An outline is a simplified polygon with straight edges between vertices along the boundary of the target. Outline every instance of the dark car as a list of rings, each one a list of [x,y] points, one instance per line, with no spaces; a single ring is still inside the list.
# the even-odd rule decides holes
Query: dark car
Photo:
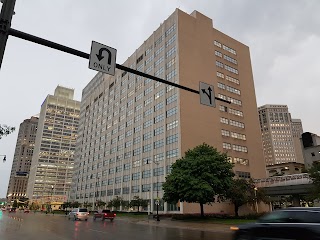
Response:
[[[101,218],[103,222],[106,219],[110,219],[110,221],[113,221],[116,216],[116,213],[114,213],[109,210],[103,210],[101,211],[95,211],[94,213],[93,220],[96,220],[97,218]]]
[[[280,240],[320,240],[320,208],[313,207],[307,208],[302,208],[290,208],[278,210],[272,212],[267,214],[260,218],[257,222],[248,224],[241,225],[237,227],[231,227],[231,230],[234,230],[234,240]]]

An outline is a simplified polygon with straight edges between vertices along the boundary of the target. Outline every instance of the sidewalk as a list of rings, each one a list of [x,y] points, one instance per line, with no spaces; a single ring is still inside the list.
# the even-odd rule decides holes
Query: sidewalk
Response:
[[[154,219],[136,219],[128,217],[122,217],[117,219],[133,223],[146,225],[153,226],[172,228],[176,228],[193,230],[206,231],[221,233],[231,233],[230,229],[230,225],[220,224],[209,223],[199,222],[190,222],[175,220],[171,220],[171,218],[161,218],[159,222]]]

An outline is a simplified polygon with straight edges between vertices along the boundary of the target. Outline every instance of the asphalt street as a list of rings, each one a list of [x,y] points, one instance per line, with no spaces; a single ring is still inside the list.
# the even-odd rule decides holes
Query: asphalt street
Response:
[[[90,239],[99,240],[105,239],[120,240],[124,239],[135,240],[148,240],[152,239],[159,240],[195,240],[199,239],[204,240],[229,240],[230,236],[225,234],[205,231],[183,229],[179,228],[174,228],[159,226],[153,226],[145,224],[138,224],[127,221],[117,217],[113,222],[107,221],[93,221],[92,217],[87,221],[75,221],[69,220],[63,215],[52,215],[28,213],[15,213],[1,212],[0,210],[0,240],[15,240],[19,239],[24,240],[86,240]]]

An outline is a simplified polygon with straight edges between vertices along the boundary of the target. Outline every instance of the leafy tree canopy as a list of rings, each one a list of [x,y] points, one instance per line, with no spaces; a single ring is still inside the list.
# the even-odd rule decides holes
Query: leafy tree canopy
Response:
[[[0,125],[0,139],[4,136],[6,136],[13,132],[15,129],[15,127],[11,127],[6,125]]]
[[[200,204],[201,215],[204,216],[203,205],[205,204],[214,202],[215,196],[219,195],[226,196],[226,190],[232,186],[232,178],[234,174],[232,170],[233,165],[229,162],[225,153],[218,152],[216,148],[215,148],[204,143],[186,152],[184,157],[178,160],[173,164],[171,173],[166,177],[166,181],[163,185],[164,193],[163,199],[168,202],[172,203],[176,203],[179,201],[183,202],[198,203]]]
[[[139,212],[139,208],[142,207],[147,207],[148,205],[148,200],[140,198],[139,196],[135,196],[134,195],[133,200],[130,201],[130,206],[132,207],[136,207],[138,208],[138,212]]]
[[[320,164],[318,163],[314,163],[312,167],[308,170],[309,176],[312,181],[312,185],[313,185],[310,195],[310,198],[313,199],[320,199]]]

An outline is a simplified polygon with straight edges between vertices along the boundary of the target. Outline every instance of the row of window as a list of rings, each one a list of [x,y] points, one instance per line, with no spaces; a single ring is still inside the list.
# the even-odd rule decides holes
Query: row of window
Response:
[[[237,55],[236,51],[233,49],[223,44],[222,44],[219,42],[215,40],[214,41],[214,45],[227,51],[235,55]]]
[[[215,51],[215,55],[221,58],[223,57],[225,60],[230,62],[236,65],[237,65],[237,60],[233,58],[229,57],[231,56],[225,55],[224,55],[220,52],[216,50]]]
[[[222,129],[221,132],[222,136],[230,137],[231,136],[233,138],[237,139],[246,140],[246,135],[244,134],[242,134],[226,130]]]
[[[232,144],[232,145],[229,143],[225,143],[224,141],[223,146],[224,149],[229,149],[227,150],[231,149],[235,151],[242,152],[248,152],[248,151],[247,147],[239,145]]]
[[[228,96],[218,93],[218,98],[219,98],[230,101],[231,103],[237,105],[242,106],[242,101]]]
[[[224,69],[235,74],[238,74],[238,70],[232,67],[222,63],[223,62],[216,61],[216,66],[221,68],[225,68]]]
[[[238,127],[241,128],[245,128],[245,127],[244,123],[238,121],[232,120],[230,118],[230,120],[226,118],[222,117],[221,116],[220,121],[221,123],[228,124],[232,126]]]
[[[217,87],[218,85],[218,88],[229,91],[229,92],[234,93],[238,95],[242,95],[241,94],[240,90],[224,84],[219,82],[218,81]]]
[[[231,114],[238,116],[243,117],[243,112],[241,111],[226,107],[227,106],[220,105],[219,108],[220,111],[224,112],[228,112]],[[229,111],[228,110],[229,108]]]

